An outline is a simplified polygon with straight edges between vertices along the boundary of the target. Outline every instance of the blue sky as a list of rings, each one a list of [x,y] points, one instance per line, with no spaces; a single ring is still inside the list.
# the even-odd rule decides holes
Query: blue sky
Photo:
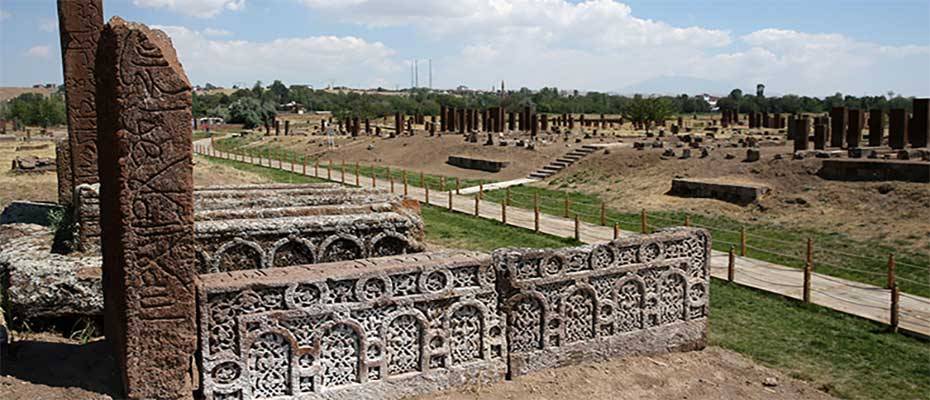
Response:
[[[402,87],[410,86],[410,60],[420,58],[420,86],[427,86],[427,59],[433,58],[434,88],[462,86],[488,88],[504,79],[509,88],[555,86],[566,89],[610,91],[641,90],[673,91],[662,84],[674,82],[683,92],[724,92],[735,86],[749,91],[758,83],[765,83],[768,93],[794,93],[822,96],[839,91],[853,95],[895,93],[930,96],[930,0],[721,1],[651,0],[103,0],[106,18],[116,15],[162,28],[171,36],[192,82],[227,86],[280,79],[290,84]],[[0,86],[27,86],[38,82],[62,82],[56,8],[54,0],[0,0]]]

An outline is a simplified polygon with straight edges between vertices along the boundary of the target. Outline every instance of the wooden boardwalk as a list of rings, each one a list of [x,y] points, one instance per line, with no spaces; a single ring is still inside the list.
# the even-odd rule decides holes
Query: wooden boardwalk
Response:
[[[887,289],[813,272],[811,280],[811,303],[874,321],[886,324],[890,323],[891,292]],[[802,299],[803,273],[801,269],[788,267],[746,257],[736,257],[734,283],[796,299]],[[901,293],[899,327],[900,331],[930,339],[930,299]],[[430,191],[428,203],[434,206],[449,209],[451,197],[451,210],[475,216],[476,204],[475,196],[458,195],[448,192]],[[566,238],[575,238],[575,220],[546,214],[540,214],[539,232]],[[614,236],[613,228],[579,221],[579,240],[585,243],[598,243],[612,240]],[[508,207],[506,211],[506,225],[535,230],[535,216],[532,210]],[[331,180],[353,185],[358,181],[362,187],[372,187],[372,178],[364,176],[356,177],[348,166],[344,174],[336,167],[331,174]],[[501,204],[484,200],[478,200],[478,217],[501,222],[503,210]],[[712,277],[727,280],[728,254],[713,250],[711,261]],[[427,192],[423,188],[408,186],[407,197],[426,203]],[[277,161],[272,162],[272,167],[303,174],[303,165]],[[321,164],[318,176],[314,174],[314,168],[308,165],[305,174],[327,180],[326,169]],[[391,191],[391,184],[386,178],[379,178],[375,180],[376,187]],[[200,149],[208,149],[211,142],[207,139],[196,142]],[[403,193],[403,183],[395,180],[393,189],[397,193]],[[210,150],[214,156],[224,158],[234,158],[229,154]],[[239,156],[237,160],[258,165],[259,161]],[[621,231],[619,235],[638,235],[632,232]],[[269,167],[268,160],[264,160],[264,165]]]

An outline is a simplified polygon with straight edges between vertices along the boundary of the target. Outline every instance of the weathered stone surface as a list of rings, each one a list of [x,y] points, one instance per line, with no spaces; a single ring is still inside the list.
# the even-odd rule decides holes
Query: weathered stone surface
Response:
[[[32,156],[24,156],[22,157],[17,157],[13,160],[11,170],[15,173],[40,173],[54,171],[58,168],[54,160],[48,158]]]
[[[494,252],[502,309],[507,319],[507,335],[510,375],[519,376],[537,370],[622,356],[702,349],[706,342],[709,289],[710,234],[703,230],[682,228],[645,236],[629,237],[605,244],[564,249],[503,249]]]
[[[63,73],[66,93],[66,109],[68,124],[72,181],[74,185],[85,184],[93,184],[98,182],[97,163],[97,117],[95,63],[100,35],[103,28],[103,15],[102,0],[58,0],[59,29],[61,44]]]
[[[424,250],[422,221],[417,214],[409,213],[387,212],[383,213],[267,219],[200,221],[196,225],[196,241],[199,269],[202,273],[280,267],[327,262],[353,260],[375,256],[388,256],[420,252]]]
[[[744,205],[753,204],[769,193],[771,189],[767,186],[738,183],[712,181],[697,179],[673,179],[671,189],[667,194],[672,196],[715,199],[740,205]]]
[[[201,276],[198,286],[201,345],[199,356],[205,399],[395,399],[467,384],[484,384],[504,379],[506,369],[505,323],[499,312],[491,257],[474,252],[436,253],[260,271],[245,271]]]
[[[100,276],[101,257],[97,256],[68,256],[51,253],[54,233],[44,226],[29,224],[0,224],[0,241],[3,245],[0,249],[0,275],[5,277],[3,292],[3,304],[9,306],[8,313],[18,319],[71,316],[99,315],[103,307],[103,294]]]
[[[865,160],[832,159],[824,161],[818,175],[825,179],[848,181],[888,181],[892,180],[913,182],[930,183],[930,163],[922,162],[890,160]]]
[[[71,152],[69,140],[56,141],[55,147],[56,153],[56,165],[57,181],[58,197],[59,203],[66,206],[71,205],[74,195],[73,190],[74,186],[73,182]]]
[[[909,141],[908,134],[908,112],[904,109],[893,109],[889,111],[889,146],[893,149],[902,149],[907,146]]]
[[[53,203],[49,203],[25,201],[14,201],[5,207],[0,215],[0,225],[7,224],[33,224],[45,226],[51,226],[55,217],[53,214],[57,213],[63,216],[66,210],[59,205]]]
[[[448,164],[462,168],[480,170],[490,172],[498,172],[509,165],[509,162],[503,161],[483,159],[463,156],[449,156],[447,162]],[[492,141],[490,145],[494,145]]]
[[[100,225],[100,211],[99,184],[83,184],[75,187],[74,190],[73,208],[75,227],[76,250],[89,253],[98,253],[100,249],[101,226]]]
[[[928,147],[928,141],[930,141],[930,98],[915,98],[912,103],[913,105],[913,116],[911,130],[909,133],[909,137],[912,147],[917,148]]]
[[[96,65],[99,157],[105,323],[107,338],[112,345],[122,374],[126,397],[132,399],[192,399],[193,388],[190,373],[191,358],[196,346],[194,210],[192,159],[191,87],[167,35],[160,31],[114,17],[107,24],[101,36]]]

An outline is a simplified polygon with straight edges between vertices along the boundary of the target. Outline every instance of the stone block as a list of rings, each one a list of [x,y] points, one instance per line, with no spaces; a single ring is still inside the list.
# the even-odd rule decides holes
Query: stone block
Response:
[[[200,310],[200,365],[204,399],[399,399],[468,384],[486,384],[504,379],[506,369],[505,321],[499,314],[494,272],[490,256],[467,252],[447,252],[268,270],[202,275],[198,287]]]
[[[702,349],[706,346],[709,287],[710,234],[704,230],[682,228],[649,235],[627,237],[608,243],[563,249],[502,249],[494,252],[502,310],[507,320],[507,339],[511,376],[519,376],[538,370],[626,356]]]
[[[823,160],[822,168],[817,174],[825,179],[847,181],[903,181],[925,183],[930,183],[930,163],[914,161],[859,159],[854,160],[844,159]]]
[[[710,198],[740,205],[746,205],[755,203],[771,191],[769,187],[761,185],[694,179],[673,179],[671,190],[666,194],[674,196],[696,198]]]
[[[490,172],[499,172],[508,166],[509,162],[505,161],[491,160],[471,157],[463,156],[449,156],[447,162],[449,164],[460,168],[480,170]]]

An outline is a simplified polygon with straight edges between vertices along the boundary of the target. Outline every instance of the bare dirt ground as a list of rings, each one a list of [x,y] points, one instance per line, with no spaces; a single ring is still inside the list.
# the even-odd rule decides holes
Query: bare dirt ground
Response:
[[[0,142],[0,193],[0,210],[14,200],[48,201],[57,202],[57,177],[54,171],[38,173],[20,174],[12,172],[10,168],[13,160],[17,157],[31,156],[55,158],[55,142],[47,141],[35,141],[29,142],[17,141],[15,142]],[[40,146],[48,144],[45,148],[34,150],[16,150],[17,147],[25,145],[30,146]]]
[[[746,148],[721,148],[713,150],[708,158],[673,159],[662,160],[662,149],[635,150],[630,148],[611,150],[610,154],[597,153],[568,168],[554,179],[555,186],[563,184],[581,191],[600,194],[614,208],[625,210],[687,210],[692,212],[724,215],[732,218],[847,234],[859,240],[873,240],[926,252],[930,245],[930,221],[925,214],[930,205],[930,185],[904,182],[845,182],[824,180],[816,175],[821,165],[821,159],[791,160],[791,150],[788,146],[762,147],[762,160],[752,163],[745,162]],[[673,178],[704,178],[722,181],[762,184],[772,188],[772,192],[757,204],[745,207],[710,199],[681,198],[667,195]],[[775,153],[786,155],[782,160],[774,160]],[[733,154],[735,158],[727,160],[725,154]]]
[[[833,398],[808,384],[786,376],[780,372],[755,364],[744,356],[715,346],[704,351],[631,358],[547,370],[488,386],[471,386],[445,392],[417,397],[413,400],[519,399],[588,400],[639,399],[829,399]],[[106,342],[98,339],[85,344],[47,334],[31,334],[21,338],[12,346],[7,376],[0,376],[0,398],[8,400],[29,400],[116,399],[120,397],[120,382]]]

